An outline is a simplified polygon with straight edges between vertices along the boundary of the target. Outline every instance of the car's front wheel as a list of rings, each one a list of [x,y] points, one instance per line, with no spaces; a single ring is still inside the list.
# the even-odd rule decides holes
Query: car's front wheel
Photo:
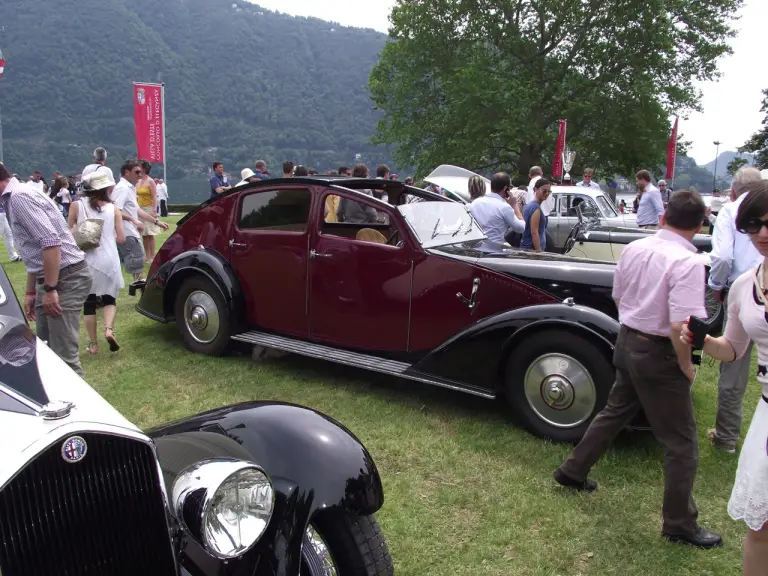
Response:
[[[331,510],[322,513],[312,521],[305,534],[302,546],[302,561],[301,576],[391,576],[395,572],[385,538],[374,516],[361,516],[340,510]]]
[[[593,417],[605,406],[609,392],[614,382],[614,370],[604,351],[584,337],[562,330],[545,330],[527,338],[511,352],[505,371],[505,394],[512,408],[525,426],[535,434],[555,441],[566,442],[579,442]]]
[[[181,286],[176,296],[175,307],[175,315],[177,327],[185,344],[191,351],[202,354],[214,356],[220,355],[226,350],[230,343],[231,329],[231,323],[226,303],[220,291],[209,279],[202,276],[194,276],[185,280]]]

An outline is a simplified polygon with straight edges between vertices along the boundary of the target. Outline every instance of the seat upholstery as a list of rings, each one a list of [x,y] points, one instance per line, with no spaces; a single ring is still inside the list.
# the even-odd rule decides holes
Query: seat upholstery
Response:
[[[386,244],[387,240],[385,236],[376,230],[369,228],[364,228],[359,230],[356,236],[356,239],[362,241],[376,243]]]

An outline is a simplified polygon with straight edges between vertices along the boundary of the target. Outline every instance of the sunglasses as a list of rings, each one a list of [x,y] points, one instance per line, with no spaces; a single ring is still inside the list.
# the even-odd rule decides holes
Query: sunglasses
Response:
[[[739,229],[739,232],[749,234],[756,234],[760,233],[761,229],[764,227],[768,229],[768,220],[757,219],[753,219],[746,222],[743,228]]]

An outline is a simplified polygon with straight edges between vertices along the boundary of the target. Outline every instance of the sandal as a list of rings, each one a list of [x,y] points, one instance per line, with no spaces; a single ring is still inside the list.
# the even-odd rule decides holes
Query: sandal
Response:
[[[89,341],[86,348],[87,353],[91,355],[95,355],[99,353],[99,348],[98,343],[93,341]]]
[[[105,338],[109,344],[110,351],[115,352],[119,351],[120,347],[118,343],[114,337],[114,330],[110,327],[105,327]],[[111,335],[107,335],[107,331],[111,332]]]

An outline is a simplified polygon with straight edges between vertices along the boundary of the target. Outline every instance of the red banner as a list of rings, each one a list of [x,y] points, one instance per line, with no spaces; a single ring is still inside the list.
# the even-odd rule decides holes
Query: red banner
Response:
[[[561,178],[563,175],[563,154],[565,149],[567,120],[558,120],[559,128],[552,170],[553,177]]]
[[[164,159],[164,102],[163,85],[134,83],[134,116],[136,132],[137,153],[138,159],[148,161],[152,163],[162,163]]]
[[[678,134],[678,119],[677,116],[669,139],[667,153],[667,160],[666,179],[673,180],[675,171],[677,138]]]

